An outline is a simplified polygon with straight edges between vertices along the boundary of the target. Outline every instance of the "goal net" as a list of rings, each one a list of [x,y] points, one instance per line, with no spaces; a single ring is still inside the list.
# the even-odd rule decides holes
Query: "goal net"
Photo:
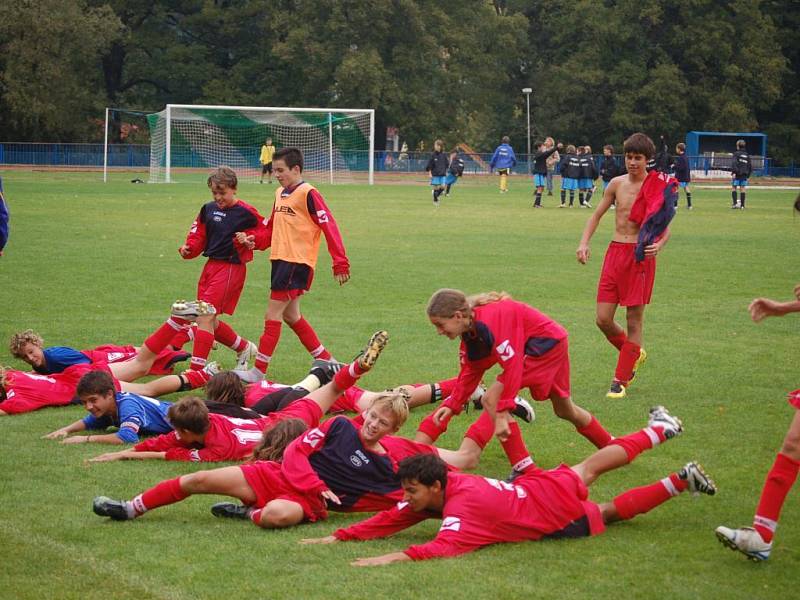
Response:
[[[304,152],[304,173],[312,180],[329,183],[362,181],[373,183],[374,110],[364,109],[287,108],[183,105],[169,105],[160,112],[147,115],[151,136],[150,183],[180,181],[185,174],[224,165],[234,168],[240,181],[257,182],[262,172],[260,160],[261,147],[269,137],[276,148],[297,147]]]

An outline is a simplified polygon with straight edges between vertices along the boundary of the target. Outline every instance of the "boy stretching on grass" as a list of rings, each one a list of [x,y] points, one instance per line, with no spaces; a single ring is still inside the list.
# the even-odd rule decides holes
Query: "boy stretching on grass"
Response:
[[[292,329],[308,352],[316,359],[332,359],[331,354],[321,342],[311,325],[300,312],[300,298],[311,286],[318,255],[321,234],[325,235],[329,253],[332,258],[334,278],[341,286],[350,279],[350,266],[337,224],[318,190],[303,180],[303,155],[301,149],[290,147],[277,150],[273,157],[273,171],[281,187],[277,189],[271,215],[265,227],[253,233],[241,232],[236,235],[237,243],[252,249],[265,250],[270,247],[271,275],[271,292],[265,317],[264,330],[259,342],[255,366],[248,371],[236,371],[243,380],[251,383],[263,380],[280,337],[283,321]]]
[[[647,354],[641,346],[644,310],[651,298],[656,268],[656,256],[669,239],[668,225],[673,216],[677,185],[674,179],[657,171],[647,173],[646,166],[655,153],[654,142],[643,133],[635,133],[625,140],[623,149],[627,174],[613,178],[605,191],[601,201],[585,226],[576,254],[580,264],[586,264],[590,256],[589,242],[603,216],[612,204],[616,204],[615,232],[606,254],[598,286],[596,316],[596,324],[619,352],[615,374],[606,396],[610,398],[625,398],[627,388],[634,379],[637,370],[646,360]],[[619,305],[626,307],[627,333],[614,319],[616,311]]]

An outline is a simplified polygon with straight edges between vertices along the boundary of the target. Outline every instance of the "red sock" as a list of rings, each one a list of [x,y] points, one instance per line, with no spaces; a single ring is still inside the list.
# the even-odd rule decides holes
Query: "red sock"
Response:
[[[438,426],[433,419],[433,412],[423,419],[418,427],[418,431],[423,433],[432,439],[434,443],[440,435],[446,432],[450,419],[442,420]]]
[[[258,508],[250,511],[249,517],[253,523],[257,526],[261,527],[261,515],[264,508]]]
[[[464,436],[468,437],[474,441],[483,449],[491,440],[494,434],[494,422],[488,412],[484,410],[479,418],[470,426]]]
[[[164,481],[149,489],[136,497],[131,501],[135,510],[138,515],[155,508],[181,501],[190,495],[182,490],[180,484],[180,476],[176,478]]]
[[[766,543],[771,542],[778,524],[780,513],[786,497],[797,477],[800,469],[800,461],[797,461],[782,453],[778,453],[774,462],[767,476],[761,495],[754,519],[753,525]]]
[[[673,473],[668,477],[649,485],[632,489],[614,498],[613,503],[620,518],[624,520],[630,519],[637,515],[645,513],[658,506],[672,497],[678,495],[688,487],[688,483],[680,479],[677,474]]]
[[[236,352],[242,352],[248,345],[248,340],[242,338],[226,323],[221,321],[217,321],[217,326],[214,333],[215,339],[224,345],[230,348]]]
[[[300,319],[290,326],[306,349],[308,350],[312,357],[327,360],[331,358],[331,354],[321,343],[313,328],[302,315]]]
[[[186,327],[174,335],[174,336],[170,341],[168,345],[174,349],[179,350],[186,344],[191,340],[193,340],[193,334],[192,327]]]
[[[598,448],[602,448],[609,444],[614,439],[609,433],[599,422],[593,414],[590,423],[581,428],[576,428],[578,432]]]
[[[663,433],[663,427],[647,427],[637,432],[618,438],[611,440],[608,445],[619,445],[624,449],[628,457],[628,462],[632,462],[636,457],[644,451],[658,445],[666,439]]]
[[[620,350],[615,373],[615,379],[625,384],[632,378],[634,366],[636,361],[639,357],[641,349],[640,346],[629,341],[626,341]]]
[[[189,369],[180,374],[189,386],[189,389],[195,389],[200,388],[206,385],[210,378],[210,376],[207,371],[203,370]]]
[[[255,367],[265,373],[281,335],[281,321],[271,320],[265,320],[264,332],[259,340],[258,353],[255,362]]]
[[[608,341],[618,350],[621,350],[623,346],[627,341],[627,336],[624,331],[619,334],[614,336],[606,336]]]
[[[190,322],[178,317],[171,317],[144,341],[144,345],[151,351],[156,354],[160,353],[170,342],[177,333],[188,329]]]
[[[198,328],[195,334],[190,369],[196,370],[200,370],[204,368],[213,345],[214,339],[214,334]]]
[[[445,399],[449,397],[452,393],[455,388],[458,378],[452,378],[447,380],[441,381],[436,384],[439,388],[441,399]]]
[[[536,466],[528,451],[523,440],[519,426],[516,422],[510,422],[511,434],[508,439],[501,444],[514,470],[521,472],[526,472]]]
[[[342,368],[334,375],[333,380],[337,388],[341,390],[345,390],[353,386],[365,372],[359,365],[357,360]]]

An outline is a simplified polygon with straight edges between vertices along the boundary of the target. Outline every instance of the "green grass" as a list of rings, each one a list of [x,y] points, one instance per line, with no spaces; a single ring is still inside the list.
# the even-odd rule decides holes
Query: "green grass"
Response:
[[[298,598],[557,597],[562,598],[673,597],[784,598],[794,596],[800,564],[800,508],[797,490],[787,499],[771,560],[758,566],[720,547],[713,534],[714,526],[749,524],[764,479],[794,412],[783,398],[797,386],[797,316],[752,324],[745,307],[756,296],[788,298],[796,281],[800,222],[790,211],[795,192],[751,189],[746,212],[730,211],[728,191],[695,189],[695,211],[680,210],[672,227],[672,239],[660,257],[654,299],[646,313],[645,342],[650,358],[626,400],[610,401],[603,397],[613,371],[614,352],[594,325],[594,297],[602,256],[613,227],[608,216],[594,238],[590,265],[578,266],[574,253],[588,210],[556,210],[554,198],[545,197],[546,209],[532,211],[528,184],[516,177],[508,195],[498,195],[494,180],[482,179],[458,185],[439,210],[433,210],[427,186],[320,186],[341,228],[352,264],[352,281],[341,288],[334,283],[324,245],[313,292],[303,298],[303,312],[338,358],[349,358],[375,328],[388,328],[393,339],[375,371],[364,380],[369,389],[442,379],[457,371],[457,344],[436,336],[423,311],[430,293],[442,286],[469,291],[505,290],[556,318],[570,330],[573,396],[616,435],[642,428],[649,405],[664,404],[685,421],[686,434],[597,482],[591,498],[603,502],[626,489],[655,481],[691,459],[700,459],[721,488],[718,497],[694,499],[686,494],[597,538],[495,546],[458,559],[363,570],[347,566],[352,559],[397,550],[432,537],[438,526],[432,521],[388,540],[328,547],[300,547],[299,538],[325,535],[359,517],[333,514],[329,521],[282,531],[262,531],[249,524],[217,520],[207,510],[215,498],[194,497],[130,523],[110,523],[91,514],[93,496],[130,497],[157,482],[201,467],[183,464],[135,463],[84,464],[84,459],[101,452],[97,446],[62,446],[39,436],[82,416],[78,406],[3,418],[0,463],[0,588],[4,597],[31,598]],[[31,326],[49,343],[85,347],[101,343],[138,343],[163,320],[173,299],[194,296],[202,261],[183,262],[176,252],[199,206],[209,198],[203,182],[156,186],[129,184],[133,174],[117,174],[104,186],[97,175],[12,171],[3,173],[12,216],[12,238],[0,263],[0,340]],[[543,403],[537,403],[537,423],[522,427],[529,447],[542,467],[577,462],[594,449]],[[249,268],[249,281],[231,325],[254,340],[260,334],[268,289],[268,257],[261,253]],[[296,338],[285,328],[270,375],[289,383],[304,376],[309,360]],[[497,444],[488,446],[479,472],[504,477],[509,467]],[[267,214],[273,187],[243,184],[239,195]],[[454,448],[473,416],[457,419],[441,443]],[[411,437],[425,409],[416,411],[401,432]],[[0,362],[21,368],[2,343]],[[213,357],[232,367],[233,354],[222,348]]]

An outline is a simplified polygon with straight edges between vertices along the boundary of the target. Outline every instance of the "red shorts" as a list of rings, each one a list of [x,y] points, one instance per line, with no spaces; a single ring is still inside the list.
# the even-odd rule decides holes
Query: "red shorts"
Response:
[[[789,404],[795,408],[800,409],[800,389],[792,391],[788,395],[788,400]]]
[[[364,390],[356,386],[351,387],[346,389],[334,403],[328,411],[330,413],[341,413],[346,412],[359,413],[361,412],[358,406],[358,400],[364,395]]]
[[[562,399],[570,396],[570,367],[568,345],[568,340],[565,338],[542,356],[536,357],[525,355],[522,378],[520,388],[528,388],[534,400],[541,401],[548,400],[553,394]]]
[[[301,506],[306,520],[313,522],[328,517],[325,504],[321,497],[313,498],[294,489],[287,481],[282,473],[280,464],[270,461],[257,461],[239,467],[256,496],[256,500],[253,506],[257,508],[261,508],[271,501],[278,499],[286,500],[297,503]]]
[[[564,463],[555,468],[545,471],[531,471],[528,477],[525,473],[514,481],[514,485],[520,485],[542,504],[550,508],[547,515],[548,520],[552,520],[552,530],[547,535],[555,537],[574,537],[564,524],[585,519],[587,527],[582,535],[596,535],[605,531],[605,527],[599,505],[588,500],[588,489],[577,473]]]
[[[243,289],[246,277],[246,264],[236,264],[213,259],[209,259],[202,272],[198,283],[197,294],[198,299],[212,304],[216,309],[217,314],[233,314]]]
[[[279,411],[270,413],[267,417],[273,419],[274,423],[288,419],[299,419],[305,422],[310,429],[318,426],[323,415],[322,410],[316,402],[306,397],[295,400],[287,406]]]
[[[598,286],[597,303],[609,303],[624,306],[634,306],[650,304],[655,277],[656,265],[655,257],[648,257],[640,262],[635,262],[635,243],[621,243],[612,241],[607,249]]]

